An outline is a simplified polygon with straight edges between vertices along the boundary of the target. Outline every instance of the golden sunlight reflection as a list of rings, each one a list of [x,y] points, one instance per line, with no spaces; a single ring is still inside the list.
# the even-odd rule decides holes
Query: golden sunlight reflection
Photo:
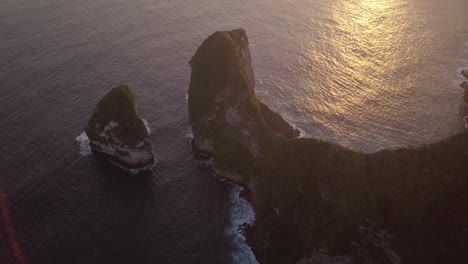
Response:
[[[410,86],[411,79],[404,76],[398,79],[398,83],[388,83],[386,76],[398,75],[399,68],[403,67],[417,56],[418,50],[404,46],[411,34],[404,34],[409,27],[407,22],[408,8],[404,1],[380,0],[352,0],[350,1],[333,1],[329,21],[320,24],[319,40],[315,39],[310,41],[310,45],[304,55],[309,61],[305,66],[310,70],[304,74],[302,81],[304,86],[309,87],[311,91],[316,91],[315,86],[323,85],[322,89],[328,94],[324,95],[326,102],[319,111],[359,122],[373,111],[381,111],[382,103],[393,104],[382,99],[403,89]],[[311,105],[318,99],[313,95],[302,100],[311,100],[303,103]],[[320,123],[324,122],[317,117],[313,117]],[[387,109],[393,105],[386,105]],[[316,73],[320,71],[326,73]],[[317,78],[321,79],[320,83]]]
[[[391,1],[379,0],[361,0],[361,4],[367,6],[371,8],[376,8],[388,6]]]
[[[357,105],[361,106],[365,103],[373,100],[381,94],[385,90],[381,89],[374,89],[375,84],[383,88],[382,78],[397,65],[398,56],[396,51],[400,50],[398,46],[403,42],[400,41],[402,28],[405,23],[401,20],[405,18],[393,8],[396,1],[387,1],[364,0],[357,2],[352,1],[348,2],[346,7],[340,7],[349,12],[344,12],[338,11],[339,7],[334,7],[334,18],[339,24],[344,34],[335,34],[331,41],[332,44],[341,57],[341,68],[348,80],[353,79],[356,81],[356,86],[346,86],[347,89],[341,89],[331,90],[334,92],[333,96],[337,98],[347,98],[338,102],[335,110],[348,111],[350,107]],[[350,92],[357,93],[352,96],[346,96]]]

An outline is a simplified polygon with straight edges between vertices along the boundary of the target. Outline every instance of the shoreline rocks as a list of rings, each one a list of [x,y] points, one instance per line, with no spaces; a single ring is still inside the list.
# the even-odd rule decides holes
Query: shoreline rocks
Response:
[[[152,148],[149,138],[149,132],[143,120],[139,117],[136,107],[135,97],[128,86],[122,85],[113,89],[100,100],[95,109],[86,127],[85,132],[90,141],[90,147],[95,156],[106,160],[120,168],[126,171],[134,173],[143,170],[150,169],[154,164],[155,160],[153,155]]]

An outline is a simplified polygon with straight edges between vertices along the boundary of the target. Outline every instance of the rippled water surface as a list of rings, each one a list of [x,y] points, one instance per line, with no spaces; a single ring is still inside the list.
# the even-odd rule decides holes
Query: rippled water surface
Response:
[[[323,138],[362,151],[375,151],[382,148],[422,144],[442,139],[461,130],[461,96],[459,69],[468,66],[468,21],[466,0],[368,0],[202,1],[108,0],[93,1],[49,0],[37,1],[1,0],[0,5],[0,31],[2,38],[0,49],[0,153],[0,192],[8,195],[11,219],[24,257],[34,263],[212,263],[247,262],[252,255],[232,232],[232,224],[238,222],[235,206],[241,204],[240,210],[251,210],[234,195],[238,192],[213,178],[208,168],[193,163],[187,136],[187,115],[186,96],[190,73],[188,61],[204,38],[215,31],[243,27],[249,35],[259,97],[311,137]],[[149,179],[134,180],[119,176],[117,171],[98,164],[89,156],[81,156],[78,138],[98,100],[110,89],[122,83],[130,85],[136,94],[141,116],[148,120],[158,165]],[[9,244],[5,230],[0,230],[0,248],[7,248]],[[2,251],[0,257],[15,264],[13,253]]]

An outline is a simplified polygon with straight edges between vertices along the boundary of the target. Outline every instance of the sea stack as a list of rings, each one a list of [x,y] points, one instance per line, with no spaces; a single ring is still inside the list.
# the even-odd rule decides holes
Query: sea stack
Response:
[[[126,171],[135,172],[151,168],[155,162],[149,137],[149,131],[144,120],[139,117],[136,107],[135,96],[127,85],[122,85],[113,89],[100,100],[89,121],[85,131],[90,141],[90,146],[95,156],[105,159]]]
[[[261,142],[269,140],[270,135],[274,135],[287,138],[293,138],[299,136],[299,131],[295,129],[278,114],[274,112],[267,106],[257,99],[254,88],[255,80],[251,59],[248,40],[245,30],[239,29],[230,31],[218,31],[208,37],[200,46],[190,62],[192,70],[188,94],[189,116],[194,136],[193,145],[195,152],[205,154],[210,153],[214,154],[213,168],[217,174],[244,185],[248,185],[252,182],[240,171],[245,167],[241,163],[254,157],[260,157],[264,155]]]

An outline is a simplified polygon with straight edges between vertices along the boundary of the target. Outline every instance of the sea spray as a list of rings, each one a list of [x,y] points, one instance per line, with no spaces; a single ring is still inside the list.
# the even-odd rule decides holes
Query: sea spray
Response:
[[[147,131],[148,135],[152,134],[151,133],[151,130],[149,124],[147,120],[142,118],[142,120]]]
[[[76,141],[78,141],[80,145],[80,154],[84,157],[86,157],[92,155],[91,147],[90,146],[90,141],[88,137],[85,132],[83,132],[78,136],[76,137]]]
[[[291,124],[294,130],[295,129],[296,131],[296,128],[299,132],[299,136],[297,137],[301,138],[305,138],[308,137],[304,129],[303,129],[295,124]]]
[[[229,222],[225,230],[225,232],[232,244],[233,248],[231,255],[233,263],[252,264],[256,264],[258,263],[252,250],[248,244],[242,230],[242,226],[251,226],[255,224],[255,212],[251,202],[240,195],[243,190],[244,192],[244,187],[230,183],[230,199]]]
[[[189,126],[188,125],[187,130],[185,137],[189,139],[189,143],[192,143],[193,137],[194,139],[193,131],[191,126]]]

